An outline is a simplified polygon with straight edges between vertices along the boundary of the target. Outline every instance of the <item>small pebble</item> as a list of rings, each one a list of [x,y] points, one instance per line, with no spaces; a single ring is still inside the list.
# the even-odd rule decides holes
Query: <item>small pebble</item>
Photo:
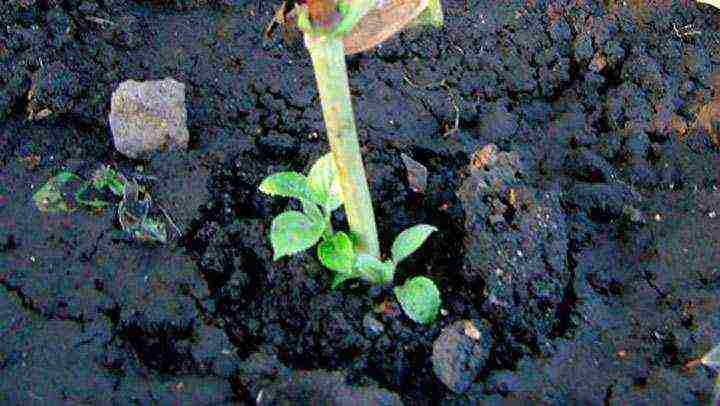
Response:
[[[469,389],[488,358],[492,344],[492,338],[489,325],[485,321],[475,320],[459,320],[444,329],[434,343],[432,356],[433,370],[438,379],[442,382],[451,390],[456,393],[463,393]]]
[[[110,116],[109,120],[115,146],[118,151],[131,158],[140,158],[154,151],[166,148],[183,149],[187,148],[189,134],[186,124],[187,114],[185,104],[185,85],[172,79],[165,80],[140,82],[129,80],[120,84],[112,96]]]
[[[425,192],[427,185],[427,179],[428,173],[427,168],[407,155],[403,153],[401,157],[406,167],[408,183],[411,189],[415,192],[421,194]]]

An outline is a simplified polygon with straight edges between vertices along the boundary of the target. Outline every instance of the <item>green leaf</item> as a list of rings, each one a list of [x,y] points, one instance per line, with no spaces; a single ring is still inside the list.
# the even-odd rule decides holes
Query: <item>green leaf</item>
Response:
[[[351,241],[347,234],[343,232],[338,232],[318,245],[318,256],[322,264],[329,269],[342,273],[351,273],[355,262],[355,252]]]
[[[386,261],[384,262],[373,256],[366,254],[359,254],[355,263],[355,267],[360,275],[364,276],[365,279],[373,283],[387,284],[391,283],[394,277],[395,265],[392,261]]]
[[[148,217],[139,225],[135,227],[133,235],[138,241],[153,241],[163,243],[163,244],[167,242],[167,230],[164,222]]]
[[[325,218],[322,212],[317,204],[311,201],[307,200],[302,200],[302,205],[304,214],[306,214],[312,221],[317,222],[325,222]]]
[[[335,273],[331,285],[331,289],[337,289],[341,284],[347,280],[348,280],[359,277],[360,276],[353,273]]]
[[[101,190],[106,187],[110,189],[112,193],[120,197],[124,196],[125,180],[124,176],[116,170],[106,166],[102,166],[93,174],[93,185],[97,190]]]
[[[101,200],[97,199],[87,200],[89,199],[84,199],[80,196],[76,196],[76,198],[77,202],[88,207],[92,209],[103,209],[108,208],[111,204],[108,202]]]
[[[110,203],[102,200],[96,199],[87,199],[84,197],[89,189],[91,183],[87,181],[83,182],[81,187],[75,194],[75,199],[78,203],[88,207],[92,209],[104,209],[110,206]]]
[[[421,224],[412,227],[405,230],[397,236],[392,246],[391,251],[393,259],[396,265],[417,250],[422,245],[432,232],[437,231],[437,228],[425,224]]]
[[[313,26],[309,18],[309,13],[306,7],[300,7],[296,8],[297,12],[297,23],[298,28],[304,32],[309,33],[313,31]]]
[[[297,211],[286,211],[277,216],[272,222],[270,238],[274,253],[274,260],[308,249],[318,242],[323,232],[323,224],[312,221],[309,217],[302,213]]]
[[[259,190],[269,195],[296,198],[302,200],[313,200],[312,196],[308,187],[307,179],[304,175],[294,172],[279,172],[266,177],[259,186]]]
[[[398,300],[408,317],[417,322],[423,324],[427,324],[433,322],[438,314],[441,303],[440,293],[433,281],[428,278],[420,276],[411,279],[401,286],[395,287],[394,291]]]
[[[361,241],[359,236],[356,232],[350,231],[349,230],[348,235],[352,242],[354,247],[356,248],[360,245]]]
[[[438,28],[443,26],[444,22],[444,15],[442,7],[440,0],[429,0],[428,5],[415,20],[411,24],[420,26],[427,25],[431,25]]]
[[[61,189],[66,183],[81,180],[78,176],[71,172],[66,171],[58,174],[48,180],[48,182],[33,195],[33,200],[40,211],[51,213],[66,213],[74,211],[66,199],[65,194]]]
[[[335,26],[333,34],[337,36],[344,36],[351,32],[351,30],[355,27],[362,17],[375,7],[375,0],[341,0],[338,5],[338,9],[342,12],[342,20]]]
[[[311,169],[308,176],[308,185],[311,193],[317,202],[321,203],[325,207],[328,212],[335,210],[342,204],[342,197],[337,168],[332,153],[327,153],[316,162]]]

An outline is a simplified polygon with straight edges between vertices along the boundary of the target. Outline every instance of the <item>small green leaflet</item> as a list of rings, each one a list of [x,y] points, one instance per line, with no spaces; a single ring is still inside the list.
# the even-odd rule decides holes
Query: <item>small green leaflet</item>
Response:
[[[147,216],[139,226],[134,227],[133,232],[134,238],[140,241],[156,241],[165,244],[167,241],[167,230],[164,222],[148,217]]]
[[[90,208],[97,209],[104,209],[110,206],[110,203],[98,199],[94,199],[90,200],[82,197],[83,193],[89,188],[84,187],[75,193],[75,198],[77,202]]]
[[[325,222],[325,218],[318,205],[312,201],[306,200],[302,200],[303,211],[312,221],[317,222]]]
[[[103,166],[94,172],[92,182],[93,180],[93,185],[97,190],[101,190],[106,187],[110,189],[112,193],[120,197],[124,196],[125,180],[124,176],[116,170],[106,166]]]
[[[66,171],[58,174],[54,177],[48,180],[48,182],[33,195],[33,200],[40,211],[51,213],[67,213],[76,210],[69,205],[65,197],[65,192],[61,190],[66,183],[73,181],[78,181],[82,180],[78,176],[71,172]]]
[[[433,322],[438,314],[441,303],[440,293],[432,280],[425,277],[420,276],[411,279],[401,286],[394,288],[395,295],[408,317],[417,322],[423,324],[427,324]]]
[[[444,18],[442,6],[439,0],[429,0],[428,5],[421,13],[413,22],[414,25],[431,25],[438,28],[443,26],[444,22]]]
[[[356,278],[359,276],[353,273],[335,273],[333,280],[331,284],[331,289],[335,289],[341,285],[341,284],[347,280],[351,279]]]
[[[342,203],[342,197],[337,168],[332,153],[327,153],[317,161],[312,167],[308,176],[308,185],[311,193],[316,201],[324,206],[326,211],[330,212],[339,208]]]
[[[347,234],[343,232],[338,232],[318,245],[318,257],[324,266],[339,273],[351,274],[353,266],[355,262],[355,252],[351,241]]]
[[[394,277],[395,266],[392,261],[387,261],[383,262],[373,256],[366,254],[360,254],[357,258],[355,265],[358,275],[371,282],[376,283],[387,284],[391,283]]]
[[[360,244],[360,238],[356,233],[352,231],[348,231],[348,235],[352,242],[354,247],[358,247]]]
[[[274,253],[273,259],[276,260],[284,256],[293,254],[308,249],[318,242],[324,230],[324,225],[313,221],[303,213],[296,211],[286,211],[275,217],[272,223],[270,237]]]
[[[437,231],[437,228],[424,224],[420,224],[407,229],[400,233],[396,238],[392,246],[391,251],[393,260],[396,265],[417,250],[426,240],[432,232]]]
[[[259,190],[269,195],[296,198],[302,200],[314,200],[309,189],[307,180],[304,175],[294,172],[279,172],[266,177],[259,186]],[[320,204],[322,202],[316,202]]]

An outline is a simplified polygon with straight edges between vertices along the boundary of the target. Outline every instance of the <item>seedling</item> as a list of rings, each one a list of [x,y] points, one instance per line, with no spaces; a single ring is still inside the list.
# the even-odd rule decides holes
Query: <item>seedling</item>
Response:
[[[335,273],[331,287],[335,289],[347,280],[360,279],[370,283],[388,285],[392,284],[397,265],[418,249],[436,228],[425,224],[416,225],[404,231],[397,236],[391,248],[391,259],[383,260],[360,250],[356,233],[334,232],[330,215],[344,203],[343,194],[339,184],[338,172],[332,153],[327,153],[312,166],[307,176],[296,172],[280,172],[269,176],[260,185],[260,190],[268,195],[298,199],[303,211],[289,210],[278,215],[272,222],[270,238],[276,260],[317,246],[317,257],[323,265]],[[420,323],[427,323],[434,320],[440,305],[439,291],[430,279],[423,277],[411,278],[405,285],[393,289],[399,302],[410,318]]]
[[[302,205],[302,212],[293,210],[282,213],[273,220],[270,236],[275,259],[309,249],[317,244],[318,258],[323,265],[336,273],[332,285],[336,287],[346,280],[356,278],[379,284],[391,284],[398,264],[422,245],[435,228],[428,225],[418,225],[405,230],[396,238],[391,250],[392,258],[384,261],[381,257],[374,214],[356,130],[349,89],[345,55],[366,50],[380,43],[413,22],[441,25],[442,15],[439,0],[398,0],[384,1],[377,8],[373,0],[309,0],[305,4],[296,6],[292,13],[297,20],[297,25],[304,33],[305,44],[312,59],[331,150],[313,165],[307,177],[295,172],[282,172],[271,175],[262,182],[260,190],[271,195],[298,199]],[[394,290],[399,302],[409,317],[420,323],[429,323],[435,319],[440,305],[439,291],[431,279],[416,277]],[[334,232],[330,219],[332,211],[338,209],[343,204],[351,232]]]
[[[88,199],[85,197],[91,185],[72,172],[64,171],[53,177],[33,195],[33,200],[40,211],[51,213],[69,213],[74,211],[79,207],[84,207],[92,209],[103,209],[109,206],[110,203],[97,199]]]
[[[112,203],[98,199],[90,199],[86,197],[94,188],[97,193],[107,189],[114,195],[122,198],[117,209],[120,224],[124,231],[133,238],[140,241],[154,241],[162,243],[167,243],[167,233],[165,223],[148,216],[151,203],[150,195],[145,192],[142,201],[138,197],[140,188],[134,179],[128,180],[120,173],[113,169],[102,165],[94,174],[90,181],[84,180],[72,172],[64,171],[53,177],[40,189],[33,195],[33,200],[40,211],[50,213],[69,213],[74,211],[78,208],[85,208],[95,211],[110,207]]]

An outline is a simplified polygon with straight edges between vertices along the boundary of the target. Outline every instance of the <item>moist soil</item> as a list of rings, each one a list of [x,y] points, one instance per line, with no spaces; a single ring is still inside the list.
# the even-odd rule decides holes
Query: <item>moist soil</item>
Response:
[[[442,314],[434,324],[419,325],[406,317],[389,289],[353,282],[331,291],[331,276],[310,252],[274,262],[267,236],[272,217],[294,203],[261,195],[256,188],[264,176],[282,170],[306,171],[328,148],[311,64],[299,38],[280,29],[270,39],[262,35],[280,1],[5,0],[0,9],[0,404],[245,404],[264,403],[410,404],[520,401],[547,404],[712,404],[715,373],[696,361],[720,341],[720,11],[691,1],[511,1],[445,0],[446,27],[407,31],[374,50],[347,58],[353,99],[383,247],[408,226],[427,222],[440,230],[398,270],[396,284],[418,274],[433,278],[442,293]],[[67,169],[86,179],[104,164],[140,181],[177,227],[167,244],[139,241],[124,234],[114,209],[51,214],[39,212],[31,196],[54,175]],[[115,151],[108,123],[111,93],[124,80],[160,80],[168,76],[185,84],[190,144],[187,151],[166,151],[144,160],[130,160]],[[428,168],[425,191],[409,182],[401,153]],[[334,223],[341,228],[346,219],[338,212]],[[432,358],[442,350],[457,357]]]

